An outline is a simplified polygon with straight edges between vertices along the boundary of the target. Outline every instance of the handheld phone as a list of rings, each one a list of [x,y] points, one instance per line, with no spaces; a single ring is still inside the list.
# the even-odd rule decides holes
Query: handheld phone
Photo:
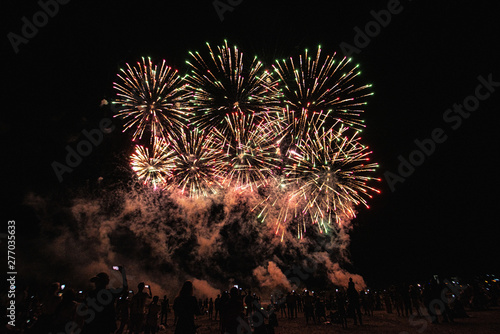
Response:
[[[145,288],[150,288],[150,285],[145,285]]]
[[[112,269],[118,271],[120,269],[119,266],[113,266]]]
[[[63,284],[61,286],[61,290],[64,290],[66,286],[67,285]]]

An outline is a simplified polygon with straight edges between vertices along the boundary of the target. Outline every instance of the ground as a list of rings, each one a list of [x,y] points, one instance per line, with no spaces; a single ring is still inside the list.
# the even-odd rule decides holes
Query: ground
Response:
[[[454,323],[448,323],[432,324],[422,317],[416,317],[412,318],[404,317],[398,317],[397,314],[388,314],[384,311],[375,311],[373,316],[367,316],[363,317],[363,326],[355,326],[352,319],[348,319],[348,328],[343,330],[339,324],[319,324],[317,325],[311,324],[306,327],[304,315],[299,313],[299,318],[289,320],[285,318],[278,317],[279,327],[276,328],[276,334],[297,334],[342,333],[385,333],[389,334],[424,333],[476,334],[496,334],[500,333],[500,308],[496,307],[486,311],[468,311],[470,318],[455,319]],[[217,322],[208,320],[208,316],[201,316],[195,321],[199,327],[198,334],[220,333],[217,330],[218,326]],[[160,333],[173,333],[174,329],[169,318],[170,325],[165,329],[160,331]]]

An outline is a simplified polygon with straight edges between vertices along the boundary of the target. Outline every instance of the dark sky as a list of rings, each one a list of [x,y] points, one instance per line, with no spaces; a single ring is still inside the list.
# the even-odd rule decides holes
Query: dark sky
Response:
[[[442,119],[446,111],[475,93],[479,76],[500,82],[498,37],[500,30],[497,8],[471,1],[450,1],[429,2],[408,0],[400,2],[399,12],[352,57],[361,65],[364,80],[373,84],[374,95],[370,100],[364,116],[367,126],[363,136],[374,152],[373,160],[379,162],[382,194],[370,202],[371,210],[361,209],[354,225],[351,251],[354,270],[373,282],[399,277],[427,276],[434,273],[466,275],[499,271],[498,250],[499,220],[497,215],[498,181],[498,133],[500,86],[455,130]],[[57,191],[98,175],[103,161],[112,166],[109,161],[124,145],[117,134],[101,147],[62,183],[57,181],[50,162],[64,159],[64,147],[84,129],[93,127],[101,117],[98,103],[104,97],[113,97],[112,83],[119,68],[144,56],[167,60],[168,64],[185,73],[188,50],[203,50],[207,41],[215,45],[226,39],[248,53],[269,63],[278,58],[298,55],[306,48],[313,49],[320,43],[326,52],[341,52],[340,43],[355,45],[356,26],[362,30],[374,18],[370,12],[387,9],[394,1],[233,1],[234,10],[225,12],[221,21],[212,1],[119,1],[72,1],[59,7],[58,12],[15,52],[8,38],[9,32],[22,36],[23,16],[31,21],[41,7],[36,1],[16,2],[15,7],[2,9],[3,35],[2,54],[4,106],[0,120],[5,184],[3,195],[6,206],[2,213],[3,221],[12,216],[22,222],[19,233],[28,233],[36,222],[21,204],[27,192]],[[383,176],[387,172],[397,173],[400,155],[407,159],[417,147],[414,141],[430,138],[434,128],[441,128],[447,137],[403,183],[397,183],[393,192]]]

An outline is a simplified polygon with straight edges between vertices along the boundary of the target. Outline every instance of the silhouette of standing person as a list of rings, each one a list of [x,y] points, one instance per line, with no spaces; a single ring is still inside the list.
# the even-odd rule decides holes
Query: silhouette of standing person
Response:
[[[210,298],[208,304],[208,315],[210,320],[212,320],[213,316],[214,303],[212,298]]]
[[[411,307],[415,309],[417,315],[418,313],[419,317],[421,314],[420,309],[420,305],[419,301],[420,297],[420,293],[419,289],[415,286],[410,284],[409,291],[411,302]]]
[[[75,300],[76,299],[76,295],[73,289],[66,288],[63,293],[62,300],[57,307],[54,316],[54,333],[66,333],[70,334],[79,333],[80,329],[83,325],[83,318],[78,316],[76,311],[78,304]],[[67,324],[72,322],[78,324],[78,329],[68,330],[66,328]]]
[[[302,312],[303,311],[302,308],[302,299],[300,295],[298,294],[296,294],[297,302],[297,310],[298,312]]]
[[[356,325],[359,318],[359,324],[362,325],[362,316],[361,312],[360,305],[359,295],[355,288],[355,287],[351,277],[349,281],[347,292],[348,304],[348,314],[354,317],[354,325]]]
[[[403,312],[406,317],[410,316],[411,310],[411,302],[410,289],[408,284],[405,283],[400,286],[399,293],[401,296],[403,303]]]
[[[151,288],[148,286],[149,294],[143,291],[146,285],[142,282],[138,284],[138,293],[133,296],[130,305],[130,317],[131,333],[139,333],[143,330],[145,318],[145,311],[146,299],[152,298]]]
[[[372,292],[368,290],[367,293],[366,297],[367,301],[368,311],[368,315],[373,316],[373,312],[375,304],[375,300],[373,292]]]
[[[246,307],[246,314],[247,318],[252,312],[253,304],[254,299],[253,298],[250,289],[244,299]]]
[[[117,301],[116,308],[116,310],[119,316],[120,322],[120,326],[116,332],[116,334],[120,334],[124,332],[125,328],[126,325],[129,330],[130,328],[130,319],[129,306],[130,302],[128,298],[128,290],[127,290],[122,293],[122,294]]]
[[[347,315],[345,305],[346,307],[346,300],[343,292],[338,290],[336,294],[337,313],[337,317],[340,322],[342,326],[342,328],[347,328]]]
[[[267,327],[265,323],[265,319],[267,316],[267,312],[265,312],[261,309],[259,308],[255,308],[251,315],[253,327],[253,334],[267,334]]]
[[[214,320],[217,320],[217,317],[220,311],[220,304],[221,300],[220,295],[217,295],[217,296],[214,302],[215,314]],[[220,319],[220,314],[219,317]]]
[[[304,312],[306,320],[306,324],[310,323],[309,322],[309,318],[313,318],[312,319],[316,324],[316,321],[314,313],[314,298],[310,295],[309,291],[306,291],[306,293],[303,299],[304,307]]]
[[[158,296],[154,296],[153,300],[149,306],[147,315],[146,319],[146,323],[145,334],[156,334],[158,330],[158,322],[159,314],[161,310],[161,305],[158,304],[159,298]]]
[[[383,294],[384,302],[386,309],[387,313],[392,314],[392,304],[389,292],[388,291],[384,291],[384,296]]]
[[[327,322],[326,313],[325,303],[320,299],[322,298],[317,298],[315,303],[315,307],[316,319],[321,323],[322,321]]]
[[[161,316],[160,323],[163,325],[167,326],[167,320],[169,309],[169,300],[165,294],[161,303]]]
[[[279,299],[279,307],[281,315],[282,318],[286,316],[286,302],[285,298],[283,294],[282,293]]]
[[[355,285],[352,279],[353,278],[349,278],[348,287],[348,289],[355,289]]]
[[[196,334],[196,329],[194,319],[195,315],[200,315],[200,312],[197,300],[194,296],[194,292],[193,285],[191,281],[186,281],[183,285],[177,296],[174,301],[173,308],[177,316],[177,321],[175,330],[175,334]]]
[[[278,327],[278,321],[276,311],[271,304],[268,307],[269,321],[267,329],[268,334],[275,334],[275,327]]]
[[[238,289],[234,286],[230,291],[230,295],[229,299],[222,307],[221,317],[223,333],[228,334],[238,334],[238,324],[239,326],[238,318],[243,318],[244,314],[243,313],[244,309],[243,307],[243,303],[239,295]]]
[[[41,308],[41,313],[38,320],[35,324],[35,328],[40,332],[47,332],[53,331],[53,326],[52,322],[55,313],[58,306],[62,300],[61,296],[59,295],[60,291],[60,282],[55,282],[50,285],[48,291],[48,295],[42,299]]]
[[[288,318],[292,318],[292,299],[291,294],[292,293],[288,292],[285,298],[285,301],[287,309],[287,316]]]
[[[106,334],[113,333],[117,330],[115,309],[114,306],[115,299],[122,293],[123,289],[127,290],[126,280],[123,271],[122,273],[124,280],[122,289],[119,289],[119,293],[114,293],[106,288],[109,283],[109,276],[102,271],[90,280],[95,284],[95,289],[89,292],[87,300],[89,308],[95,309],[95,318],[91,321],[85,324],[83,331],[83,333],[101,334]]]
[[[291,310],[292,318],[297,318],[297,307],[298,297],[296,292],[294,291],[293,290],[290,300],[291,306]]]

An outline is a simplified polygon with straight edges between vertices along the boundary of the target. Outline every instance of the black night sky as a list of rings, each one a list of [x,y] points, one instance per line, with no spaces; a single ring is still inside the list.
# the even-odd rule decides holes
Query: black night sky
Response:
[[[363,80],[373,84],[374,96],[370,99],[363,117],[367,123],[362,136],[374,152],[373,160],[378,162],[381,194],[370,201],[370,210],[361,207],[351,235],[351,271],[362,275],[369,284],[384,284],[394,280],[426,278],[433,274],[471,277],[477,274],[499,273],[498,164],[498,134],[500,82],[498,38],[500,31],[497,9],[484,2],[447,0],[436,2],[402,0],[386,26],[352,56],[361,67]],[[188,50],[205,50],[205,41],[217,46],[226,39],[250,55],[256,55],[269,65],[275,59],[299,55],[305,48],[314,49],[320,44],[325,52],[341,52],[341,42],[355,46],[356,27],[364,31],[366,23],[375,20],[370,11],[378,12],[396,1],[233,1],[232,11],[224,11],[222,22],[212,1],[73,1],[59,6],[59,11],[15,52],[7,34],[22,35],[23,17],[30,19],[42,8],[36,1],[23,1],[3,10],[3,112],[0,122],[3,155],[2,220],[15,219],[18,223],[19,247],[31,247],[25,240],[37,238],[37,216],[22,204],[28,192],[62,192],[103,175],[110,176],[117,167],[117,156],[131,149],[128,139],[116,130],[60,184],[51,166],[52,161],[64,159],[66,145],[84,129],[92,129],[103,116],[99,104],[102,98],[114,98],[112,84],[119,68],[144,56],[165,61],[182,73],[187,71]],[[392,191],[385,177],[386,172],[398,173],[399,156],[407,159],[417,147],[414,141],[428,139],[435,128],[443,129],[447,140],[435,146],[435,151],[402,182],[397,182]],[[475,94],[479,75],[494,82],[491,94],[459,124],[442,119],[448,109]]]

